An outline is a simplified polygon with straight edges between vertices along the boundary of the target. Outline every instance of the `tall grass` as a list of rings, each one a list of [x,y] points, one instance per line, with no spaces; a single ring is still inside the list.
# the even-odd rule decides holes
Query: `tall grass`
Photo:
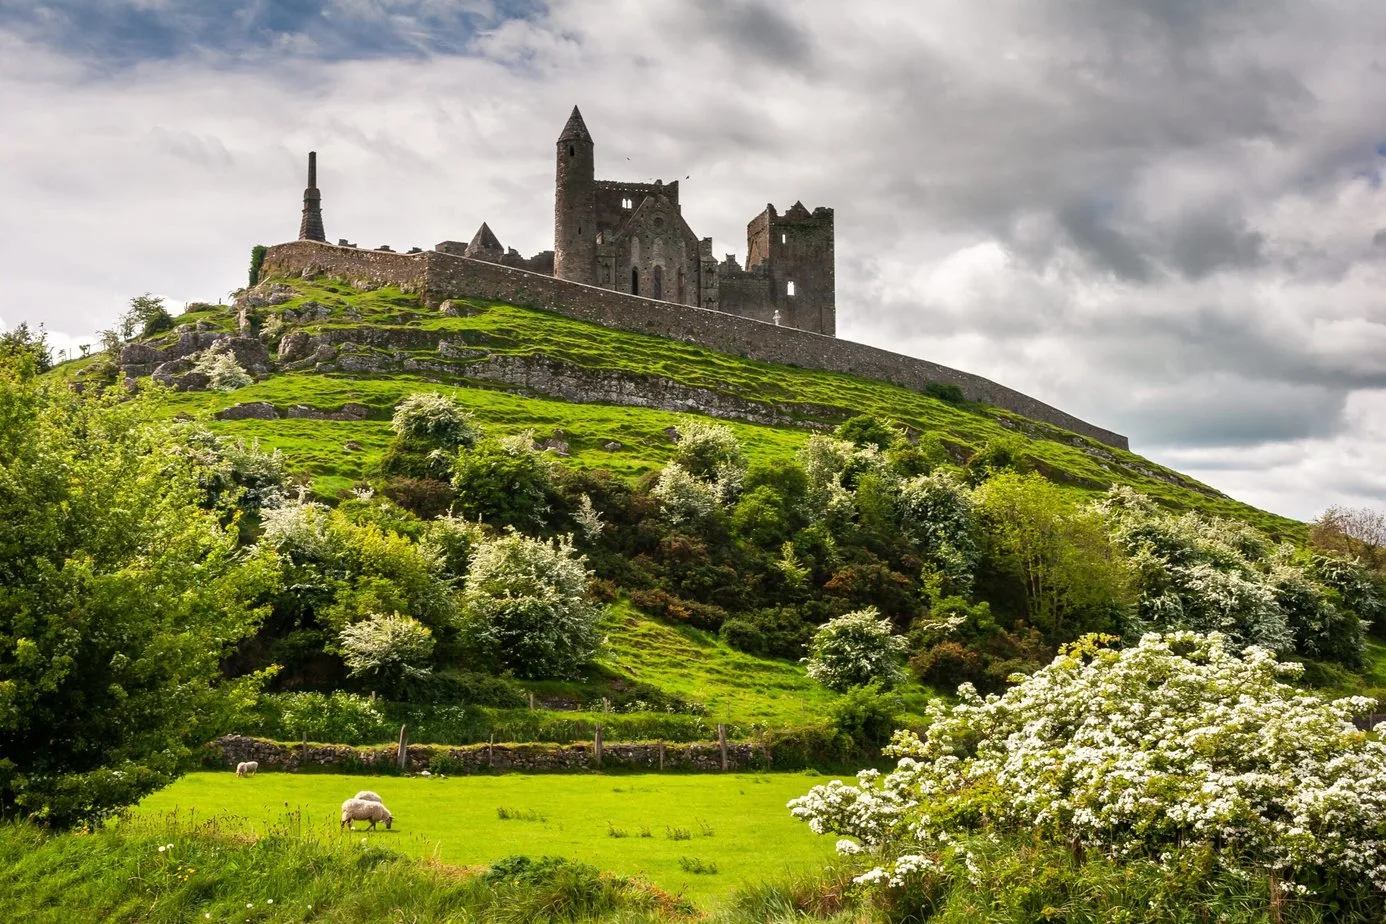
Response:
[[[288,814],[270,835],[250,838],[233,820],[213,818],[194,825],[139,820],[116,823],[96,832],[55,834],[21,822],[0,825],[0,866],[6,877],[0,915],[5,921],[56,922],[319,921],[557,922],[617,921],[648,922],[686,919],[693,913],[689,906],[636,880],[602,874],[580,864],[559,863],[543,877],[499,878],[471,870],[418,861],[376,846],[371,837],[316,835]]]

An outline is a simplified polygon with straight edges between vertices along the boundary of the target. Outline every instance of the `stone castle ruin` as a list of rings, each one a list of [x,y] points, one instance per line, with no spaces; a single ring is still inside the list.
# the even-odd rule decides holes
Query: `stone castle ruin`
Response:
[[[990,404],[1111,446],[1128,449],[1128,439],[980,376],[836,337],[833,210],[819,206],[811,212],[798,201],[782,215],[770,204],[748,224],[745,268],[729,254],[720,262],[712,255],[712,238],[698,238],[681,215],[678,182],[633,183],[595,180],[595,144],[576,106],[556,142],[555,248],[527,258],[502,244],[485,221],[467,244],[446,240],[428,251],[362,250],[344,240],[327,244],[314,153],[310,153],[298,241],[268,247],[261,270],[264,277],[324,274],[363,284],[392,285],[420,295],[425,305],[440,306],[449,299],[481,298],[541,309],[622,330],[680,340],[745,358],[857,375],[923,391],[937,385],[955,385],[967,400]]]

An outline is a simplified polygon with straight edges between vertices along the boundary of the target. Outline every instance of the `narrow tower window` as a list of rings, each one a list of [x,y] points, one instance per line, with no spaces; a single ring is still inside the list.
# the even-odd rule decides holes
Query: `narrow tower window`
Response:
[[[633,201],[629,198],[623,198],[621,202],[621,207],[626,210],[630,210],[633,206]]]
[[[568,147],[568,152],[570,157],[575,157],[575,146],[570,144]]]
[[[656,265],[653,271],[653,286],[652,297],[657,300],[663,300],[663,275],[662,266]]]
[[[781,235],[781,244],[787,243],[787,234],[782,232]]]
[[[795,283],[791,280],[787,282],[786,295],[789,296],[795,296]]]
[[[631,294],[635,295],[639,295],[639,283],[638,268],[632,268],[631,275]]]

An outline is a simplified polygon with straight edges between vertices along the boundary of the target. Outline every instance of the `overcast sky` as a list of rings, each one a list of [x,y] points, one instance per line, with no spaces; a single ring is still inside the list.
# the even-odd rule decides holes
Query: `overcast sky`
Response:
[[[244,283],[250,245],[296,237],[307,150],[317,149],[327,236],[399,249],[470,237],[482,221],[525,255],[552,247],[553,142],[575,103],[595,136],[599,178],[681,180],[683,211],[694,231],[744,259],[746,222],[768,203],[836,209],[838,334],[982,374],[1130,437],[1133,449],[1261,507],[1307,519],[1332,503],[1386,505],[1386,191],[1386,5],[1377,0],[808,0],[774,4],[757,0],[218,0],[0,0],[0,326],[43,321],[59,348],[92,341],[134,294],[214,301]]]

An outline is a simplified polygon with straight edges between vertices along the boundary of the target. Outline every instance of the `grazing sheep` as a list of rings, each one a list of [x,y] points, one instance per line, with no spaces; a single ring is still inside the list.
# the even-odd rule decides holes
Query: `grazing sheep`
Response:
[[[374,830],[377,822],[383,820],[388,831],[392,824],[392,816],[383,803],[360,799],[349,799],[342,804],[341,825],[342,829],[349,829],[354,821],[363,820],[370,822],[369,830]]]
[[[238,763],[235,774],[239,777],[254,776],[258,769],[258,761],[247,761]]]
[[[369,801],[379,803],[383,803],[383,799],[376,793],[372,791],[360,791],[352,798],[358,800]]]

